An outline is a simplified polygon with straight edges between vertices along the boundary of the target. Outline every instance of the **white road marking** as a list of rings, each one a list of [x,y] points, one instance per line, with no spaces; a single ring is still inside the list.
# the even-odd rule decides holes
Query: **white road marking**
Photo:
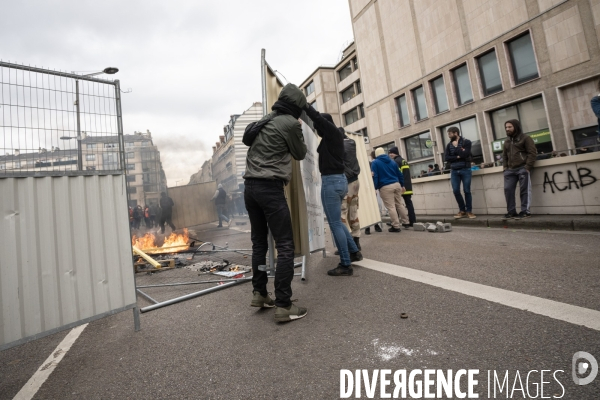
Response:
[[[600,311],[585,308],[502,289],[418,270],[367,259],[352,264],[395,276],[426,284],[493,302],[514,308],[530,312],[566,322],[587,327],[595,330],[600,331]]]
[[[63,340],[18,393],[13,400],[29,400],[33,398],[37,392],[69,350],[73,344],[81,334],[88,324],[87,323],[71,330]]]

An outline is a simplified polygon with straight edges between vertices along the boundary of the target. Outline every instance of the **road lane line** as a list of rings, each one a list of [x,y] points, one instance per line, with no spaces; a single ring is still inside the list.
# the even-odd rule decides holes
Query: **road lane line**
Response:
[[[352,263],[356,265],[403,278],[493,302],[514,308],[530,312],[566,322],[587,327],[595,330],[600,331],[600,311],[585,308],[498,288],[409,268],[368,259]]]
[[[87,323],[71,330],[57,347],[18,393],[13,400],[29,400],[33,398],[37,392],[69,350],[88,324]]]

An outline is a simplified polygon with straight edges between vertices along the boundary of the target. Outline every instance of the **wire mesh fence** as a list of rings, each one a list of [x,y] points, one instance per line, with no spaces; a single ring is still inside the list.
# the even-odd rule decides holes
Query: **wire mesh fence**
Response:
[[[94,174],[109,172],[124,171],[124,166],[119,81],[111,81],[73,74],[15,64],[0,62],[0,176],[63,175]]]

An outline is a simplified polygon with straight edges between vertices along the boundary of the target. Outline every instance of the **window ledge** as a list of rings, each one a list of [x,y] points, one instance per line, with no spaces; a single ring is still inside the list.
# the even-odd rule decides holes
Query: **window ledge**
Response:
[[[407,128],[411,126],[411,124],[408,124],[404,125],[398,128],[401,129]]]
[[[514,84],[511,88],[515,88],[532,82],[535,81],[539,80],[542,78],[539,76],[535,78],[534,78],[518,84]]]
[[[427,121],[429,120],[429,117],[428,117],[421,119],[417,121],[415,121],[415,124]]]
[[[455,110],[456,109],[467,106],[474,104],[475,102],[473,99],[472,101],[465,103],[464,102],[463,104],[456,106]]]
[[[483,99],[481,100],[489,98],[494,96],[505,92],[504,88],[503,90],[499,91],[489,95],[485,96],[484,96],[480,99]]]
[[[449,109],[447,110],[446,110],[436,114],[435,116],[439,116],[450,112],[451,110]]]

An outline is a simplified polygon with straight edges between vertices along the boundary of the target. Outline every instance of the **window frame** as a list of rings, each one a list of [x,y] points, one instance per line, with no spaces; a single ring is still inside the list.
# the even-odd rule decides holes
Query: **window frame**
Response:
[[[315,90],[314,80],[313,78],[305,87],[305,92],[306,96],[308,96],[316,91]],[[309,88],[313,88],[312,89],[309,93]]]
[[[353,85],[355,84],[353,82],[352,84],[348,86],[340,92],[342,103],[340,104],[344,104],[350,101],[357,96],[356,89],[357,88]],[[344,93],[348,91],[348,90],[352,89],[354,92],[352,96],[348,100],[344,100]]]
[[[504,91],[504,83],[502,73],[499,62],[498,55],[498,51],[495,45],[485,51],[480,53],[473,58],[475,63],[478,76],[479,80],[479,87],[482,99],[488,97]],[[486,56],[491,53],[495,53],[496,64],[498,71],[500,79],[500,89],[491,93],[487,93],[487,90],[485,84],[484,77],[480,61],[481,58]]]
[[[409,164],[412,163],[420,162],[431,159],[435,159],[435,153],[432,146],[431,150],[432,155],[423,156],[414,159],[410,159],[410,153],[409,148],[407,145],[407,141],[412,138],[420,136],[429,132],[430,138],[429,140],[433,140],[432,130],[428,129],[427,130],[408,136],[402,138],[405,150],[406,150],[406,159]],[[420,147],[421,156],[422,154],[422,148]]]
[[[403,128],[409,126],[410,126],[410,111],[408,105],[407,93],[404,93],[397,97],[396,97],[395,101],[397,112],[398,122],[399,128]],[[404,123],[402,116],[402,111],[400,103],[400,100],[403,96],[406,107],[406,112],[408,119],[407,123]]]
[[[474,98],[473,87],[471,80],[470,68],[468,62],[464,62],[464,63],[450,70],[452,78],[452,82],[454,93],[454,97],[455,103],[457,108],[474,102]],[[469,85],[469,87],[471,94],[471,99],[463,102],[460,95],[459,85],[456,76],[456,71],[464,67],[466,68]]]
[[[447,129],[452,126],[456,126],[459,127],[461,137],[463,137],[463,128],[458,126],[463,122],[474,119],[479,139],[479,144],[481,147],[481,156],[474,156],[477,157],[481,157],[481,162],[484,163],[486,162],[486,155],[483,146],[483,142],[482,138],[485,133],[481,131],[479,123],[479,117],[477,113],[455,120],[449,123],[445,123],[442,125],[436,126],[436,131],[440,132],[443,152],[441,153],[442,157],[442,161],[445,165],[445,161],[443,156],[448,142]],[[469,139],[472,143],[473,143],[473,140]]]
[[[86,154],[86,161],[96,161],[96,154]]]
[[[417,123],[428,119],[429,118],[427,105],[427,98],[425,88],[423,84],[422,84],[410,90],[412,96],[415,115],[415,123]],[[423,93],[424,99],[426,117],[421,118],[417,101],[416,91],[418,90],[421,89]]]
[[[533,34],[529,28],[503,42],[505,53],[505,57],[509,66],[509,73],[511,81],[511,87],[515,87],[540,78],[541,77],[540,72],[539,64],[533,38]],[[510,44],[514,41],[528,35],[530,39],[531,44],[537,72],[536,76],[517,81],[515,64],[514,62],[514,58],[512,54]]]
[[[447,93],[446,82],[444,74],[440,74],[429,81],[429,87],[433,101],[434,110],[437,115],[450,111],[450,104]],[[434,81],[440,80],[438,79],[442,79],[444,90],[444,94],[446,97],[446,101],[447,109],[440,111],[438,102],[437,93],[434,86]]]
[[[338,75],[339,81],[341,82],[348,78],[355,70],[353,68],[353,60],[351,60],[347,62],[349,63],[344,64],[340,69],[336,71]],[[341,72],[346,70],[349,65],[350,69],[350,71],[347,75],[342,78],[342,76]]]
[[[551,137],[552,137],[552,131],[550,121],[548,114],[548,110],[545,97],[542,91],[531,96],[530,96],[504,104],[498,107],[493,108],[485,111],[486,115],[488,113],[491,130],[492,138],[492,142],[499,140],[505,139],[507,137],[498,138],[496,134],[496,130],[494,124],[494,120],[493,113],[500,110],[515,106],[517,113],[518,119],[522,126],[522,122],[518,105],[540,98],[544,106],[544,111],[546,118]],[[526,134],[528,132],[522,132]],[[552,142],[554,146],[554,142],[552,141]]]

